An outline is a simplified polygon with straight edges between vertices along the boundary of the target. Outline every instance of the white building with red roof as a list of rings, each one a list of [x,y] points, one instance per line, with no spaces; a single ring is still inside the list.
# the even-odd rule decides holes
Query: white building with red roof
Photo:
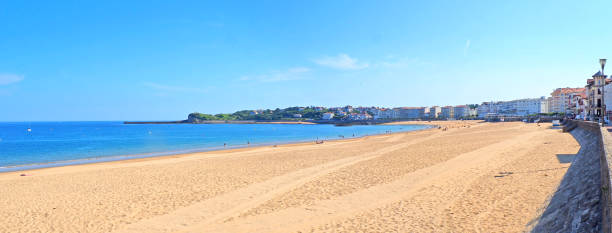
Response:
[[[585,93],[585,88],[572,88],[566,87],[568,88],[558,88],[554,90],[551,94],[550,112],[567,113],[565,112],[571,111],[570,104],[571,96],[581,93]]]

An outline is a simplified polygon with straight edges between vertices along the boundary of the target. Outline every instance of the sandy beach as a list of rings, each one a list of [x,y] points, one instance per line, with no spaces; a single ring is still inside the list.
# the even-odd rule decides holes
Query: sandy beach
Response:
[[[328,141],[322,144],[307,143],[239,149],[43,169],[0,174],[0,232],[522,232],[530,227],[546,205],[547,198],[553,194],[570,164],[561,162],[556,155],[576,154],[580,147],[571,135],[551,128],[549,124],[526,124],[521,122],[487,123],[472,121],[450,121],[446,122],[404,122],[400,124],[433,124],[441,127],[421,131],[372,136],[355,139]]]

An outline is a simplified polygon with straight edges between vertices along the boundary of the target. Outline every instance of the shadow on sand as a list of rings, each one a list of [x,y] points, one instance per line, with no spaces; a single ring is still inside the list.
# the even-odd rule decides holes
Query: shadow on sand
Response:
[[[560,163],[572,163],[576,157],[576,154],[556,154],[557,158]]]
[[[533,232],[599,232],[601,228],[601,218],[602,210],[599,203],[601,191],[600,188],[600,177],[599,154],[601,150],[600,140],[597,140],[598,135],[576,127],[571,133],[581,146],[579,151],[576,155],[568,154],[558,154],[557,157],[561,163],[572,163],[564,176],[556,191],[548,200],[540,211],[541,215],[527,224],[527,230]]]

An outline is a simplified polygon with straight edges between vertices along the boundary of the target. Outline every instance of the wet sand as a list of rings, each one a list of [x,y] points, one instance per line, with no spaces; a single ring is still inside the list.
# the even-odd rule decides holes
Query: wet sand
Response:
[[[34,170],[0,174],[0,232],[291,232],[393,232],[522,232],[537,216],[560,182],[570,163],[560,163],[556,154],[576,154],[580,146],[571,136],[549,128],[550,124],[500,123],[481,123],[473,121],[417,123],[436,124],[448,129],[433,129],[326,142],[322,144],[306,143],[209,152]]]

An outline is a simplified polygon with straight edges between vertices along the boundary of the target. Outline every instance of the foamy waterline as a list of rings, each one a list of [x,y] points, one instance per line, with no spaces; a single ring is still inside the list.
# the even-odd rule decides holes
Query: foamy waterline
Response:
[[[58,167],[99,163],[138,159],[159,157],[195,153],[217,151],[231,150],[235,149],[252,148],[277,145],[286,145],[313,142],[313,140],[299,140],[295,141],[284,141],[237,145],[200,148],[184,150],[159,152],[139,154],[116,155],[100,156],[88,158],[69,160],[54,161],[50,162],[7,166],[0,167],[0,173],[22,171],[32,170],[37,169]],[[369,134],[352,137],[326,139],[323,141],[333,141],[355,139],[371,136],[384,135],[389,133],[379,133],[377,134]],[[420,129],[410,129],[397,131],[391,133],[401,133],[417,131],[433,128],[435,126],[429,125],[420,125],[424,127]]]

